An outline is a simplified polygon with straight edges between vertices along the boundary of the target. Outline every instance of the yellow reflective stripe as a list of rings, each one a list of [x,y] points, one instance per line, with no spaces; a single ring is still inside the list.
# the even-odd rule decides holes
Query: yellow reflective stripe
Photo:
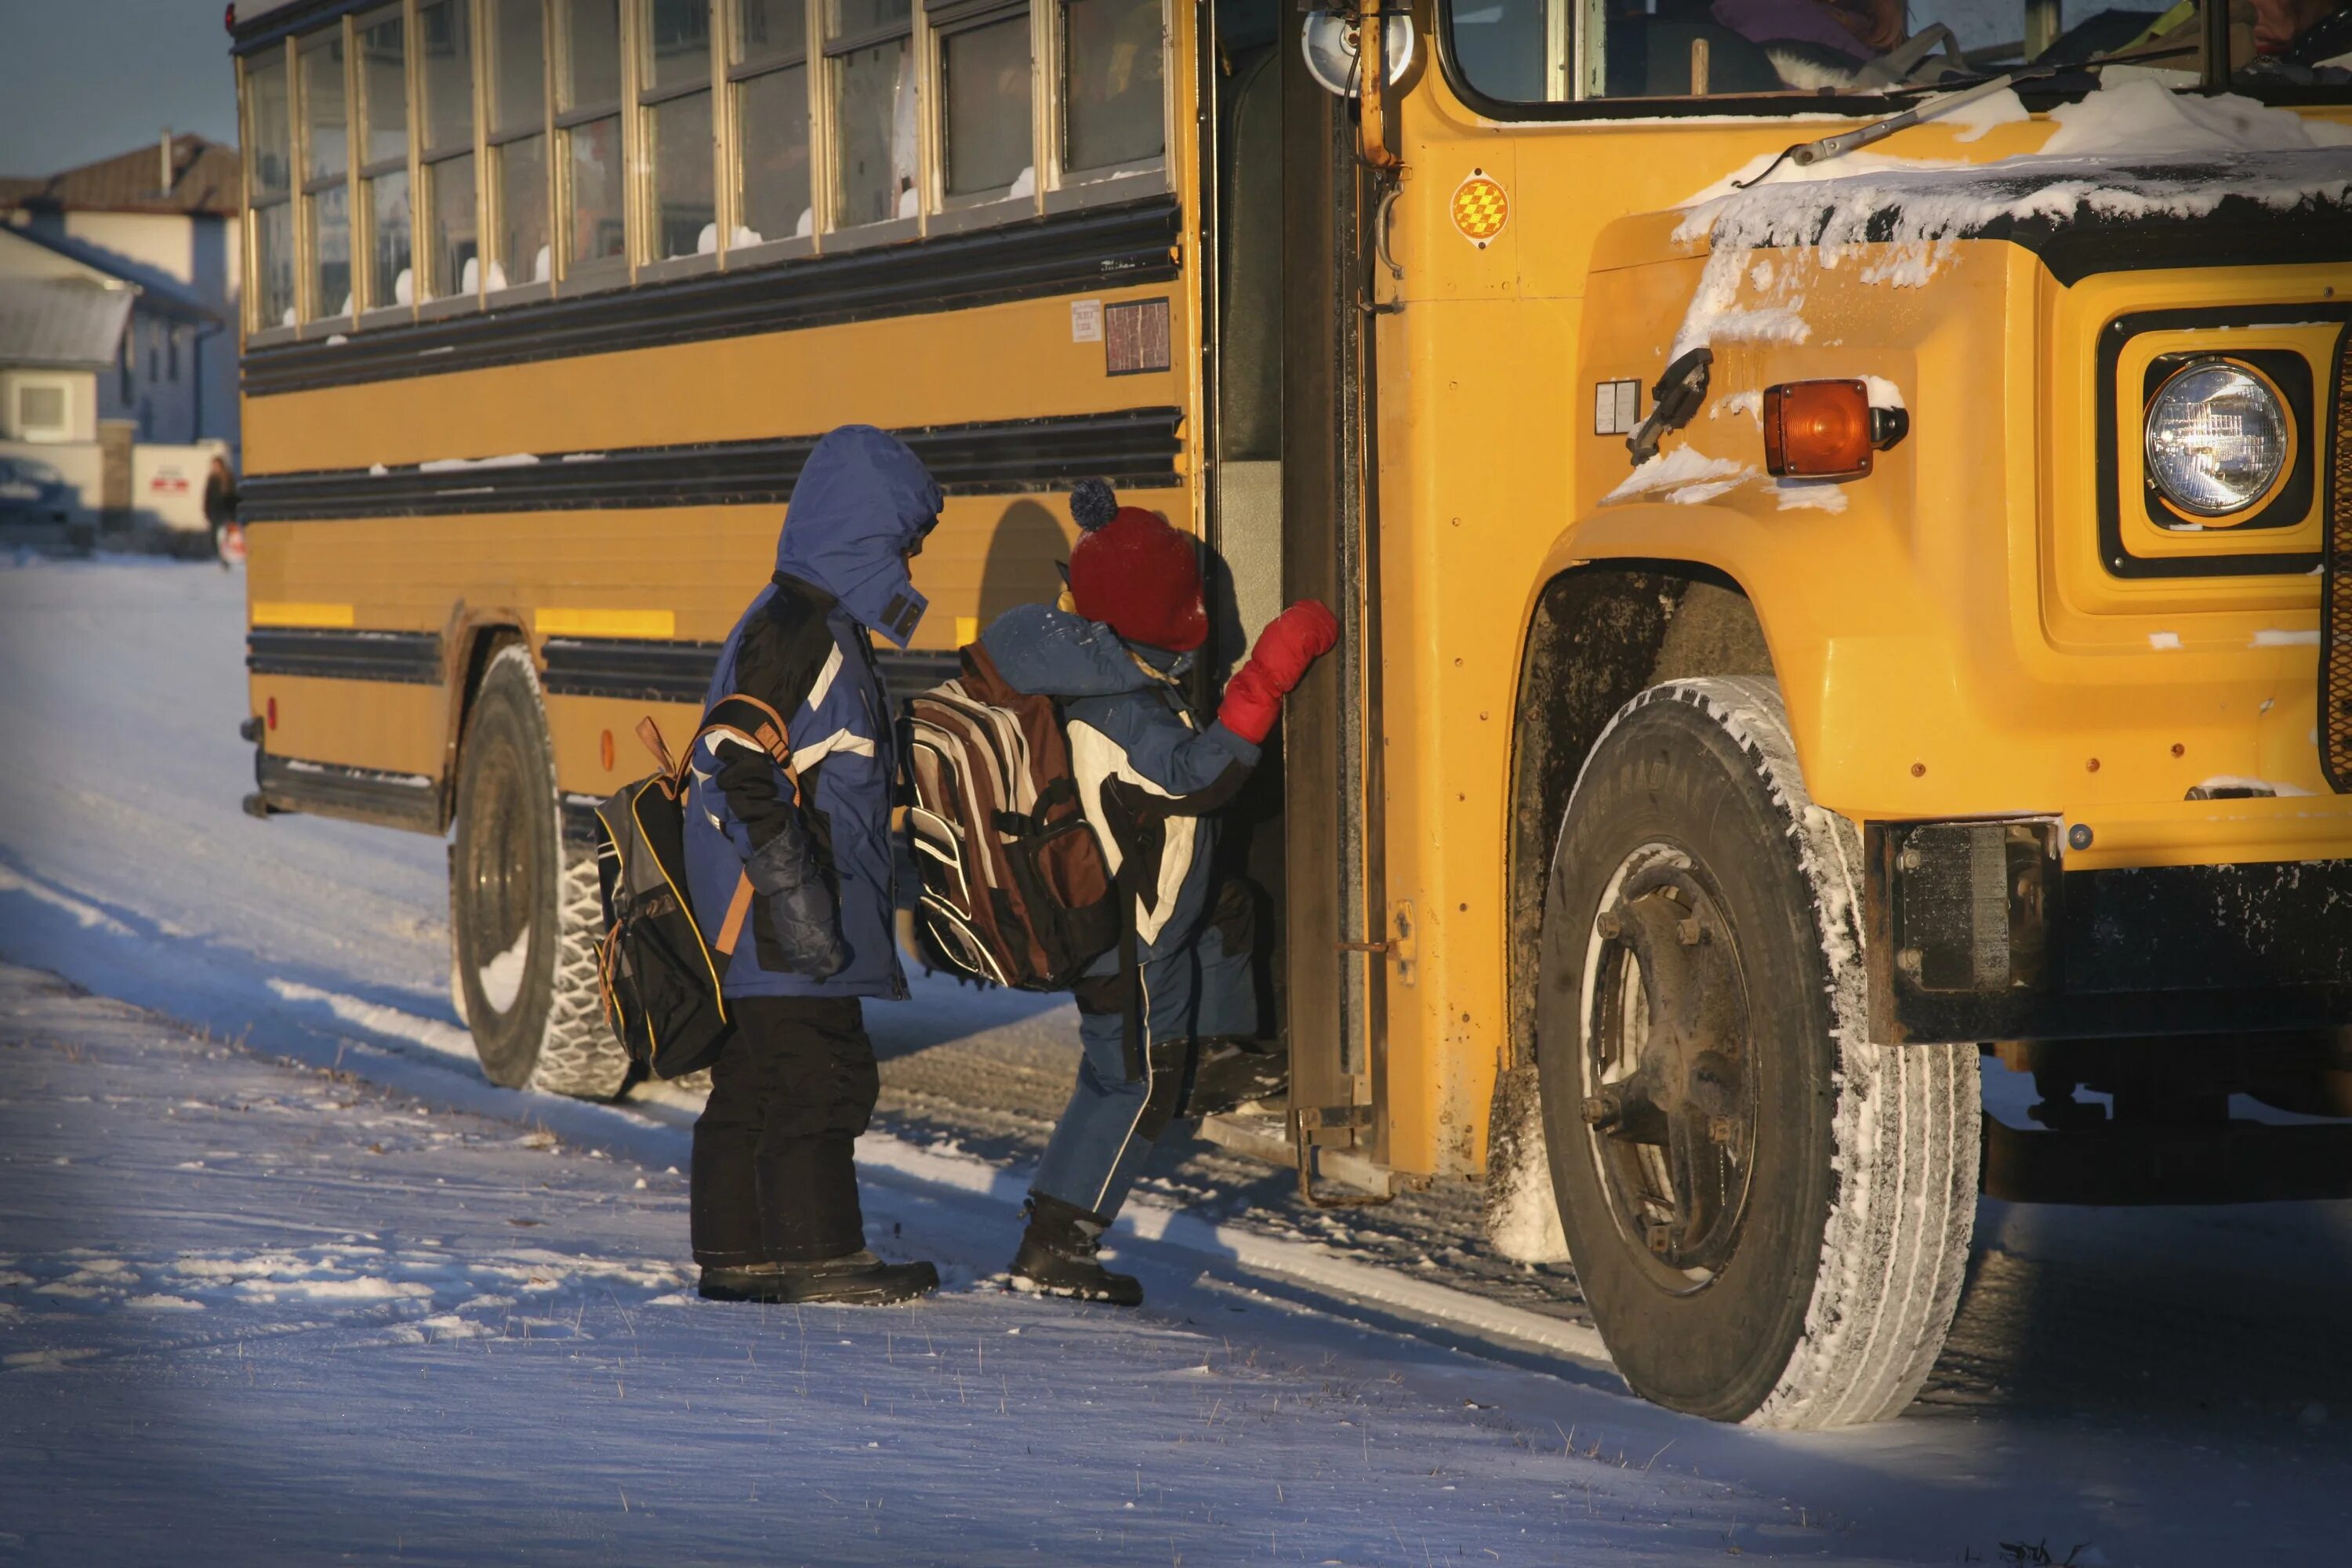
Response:
[[[676,615],[670,610],[591,609],[546,607],[534,611],[534,628],[541,636],[624,637],[667,639],[676,636]]]
[[[354,606],[349,604],[274,601],[256,601],[251,605],[250,620],[255,626],[278,626],[309,628],[350,628],[355,626]]]

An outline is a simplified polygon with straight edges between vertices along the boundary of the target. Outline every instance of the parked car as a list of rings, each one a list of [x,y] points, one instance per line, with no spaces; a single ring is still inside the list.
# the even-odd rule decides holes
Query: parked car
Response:
[[[53,523],[63,525],[70,521],[76,502],[74,489],[53,465],[27,458],[0,456],[0,523]]]

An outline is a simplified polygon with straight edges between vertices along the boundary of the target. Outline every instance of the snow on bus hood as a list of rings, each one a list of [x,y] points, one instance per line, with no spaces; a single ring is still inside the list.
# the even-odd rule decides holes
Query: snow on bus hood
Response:
[[[1779,285],[1756,300],[1746,258],[1759,247],[1797,247],[1824,269],[1835,269],[1856,246],[1875,247],[1860,263],[1863,280],[1898,288],[1925,286],[1958,240],[2012,230],[2013,226],[2206,217],[2231,198],[2282,213],[2333,207],[2352,225],[2352,130],[2230,95],[2207,100],[2178,95],[2152,79],[2119,81],[2049,114],[2056,128],[2040,152],[1976,164],[1857,153],[1802,168],[1785,163],[1752,189],[1732,190],[1731,180],[1756,177],[1771,160],[1767,156],[1691,197],[1673,237],[1677,243],[1708,242],[1708,265],[1667,358],[1699,345],[1739,340],[1805,342],[1798,267],[1780,268]]]
[[[1674,233],[1679,243],[1707,237],[1716,248],[1802,245],[1833,247],[1866,243],[1919,244],[1967,237],[2003,222],[2204,216],[2231,195],[2284,211],[2308,205],[2352,205],[2352,129],[2230,94],[2207,100],[2176,94],[2154,80],[2124,80],[2050,112],[2056,129],[2040,152],[1979,164],[1855,153],[1802,168],[1785,163],[1752,190],[1733,190],[1733,181],[1753,178],[1772,160],[1768,154],[1680,204],[1690,210]]]

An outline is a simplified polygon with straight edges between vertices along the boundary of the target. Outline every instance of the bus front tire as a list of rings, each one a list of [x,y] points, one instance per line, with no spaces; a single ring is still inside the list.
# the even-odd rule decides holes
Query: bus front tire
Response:
[[[1957,1307],[1972,1232],[1978,1162],[1978,1060],[1971,1046],[1881,1046],[1869,1041],[1859,898],[1860,838],[1846,819],[1811,805],[1775,682],[1730,678],[1680,680],[1644,690],[1611,721],[1573,789],[1549,881],[1541,937],[1537,1052],[1549,1166],[1578,1279],[1613,1360],[1633,1391],[1657,1403],[1711,1418],[1798,1429],[1887,1418],[1909,1403],[1933,1366]]]
[[[601,917],[593,848],[565,839],[551,742],[537,674],[527,647],[511,643],[490,657],[466,725],[458,772],[457,829],[451,855],[452,988],[488,1079],[504,1088],[526,1087],[580,1098],[612,1099],[625,1090],[630,1075],[627,1057],[604,1019],[598,994],[595,945]]]

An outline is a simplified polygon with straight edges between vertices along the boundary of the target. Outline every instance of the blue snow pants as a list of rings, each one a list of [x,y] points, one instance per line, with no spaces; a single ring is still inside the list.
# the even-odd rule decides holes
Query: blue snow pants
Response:
[[[1087,978],[1073,989],[1079,1008],[1082,1058],[1073,1095],[1045,1151],[1032,1190],[1094,1215],[1106,1224],[1115,1217],[1158,1137],[1182,1103],[1200,1042],[1218,1038],[1255,1038],[1258,1032],[1258,1006],[1245,923],[1239,929],[1205,920],[1185,944],[1140,963],[1143,1073],[1132,1077],[1124,1034],[1126,990],[1120,973]]]

